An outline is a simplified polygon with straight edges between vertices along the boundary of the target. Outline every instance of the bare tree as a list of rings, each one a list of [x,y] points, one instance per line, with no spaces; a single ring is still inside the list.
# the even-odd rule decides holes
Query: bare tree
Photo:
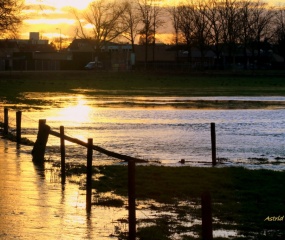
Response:
[[[256,51],[257,53],[257,57],[256,62],[257,60],[258,67],[260,67],[260,61],[261,51],[262,45],[267,44],[268,40],[272,38],[273,34],[272,27],[274,12],[272,8],[269,8],[267,4],[259,0],[255,3],[255,4],[253,12],[253,22],[251,30],[252,30],[252,41],[253,39],[251,46],[252,52]]]
[[[205,55],[206,51],[209,47],[210,41],[209,42],[211,28],[210,27],[210,22],[209,22],[206,14],[207,10],[207,4],[201,1],[197,1],[194,3],[193,1],[193,5],[195,6],[193,14],[194,18],[194,36],[195,46],[200,50],[202,63],[202,67],[203,69],[205,59]]]
[[[249,0],[224,0],[220,1],[216,0],[209,0],[206,15],[210,22],[211,26],[210,44],[214,46],[214,50],[218,59],[226,59],[220,55],[227,50],[228,56],[228,60],[235,64],[235,57],[238,47],[242,46],[245,59],[248,59],[247,52],[249,48],[252,48],[252,54],[256,51],[260,51],[260,47],[261,41],[271,38],[270,33],[270,27],[273,11],[269,8],[260,0],[253,1]]]
[[[189,4],[188,4],[186,5],[182,5],[178,7],[179,17],[178,23],[179,29],[181,33],[183,41],[186,45],[188,53],[188,60],[191,64],[192,60],[192,48],[195,42],[195,33],[194,35],[195,29],[195,18],[194,11],[195,13],[194,6]]]
[[[174,29],[174,42],[177,47],[179,43],[179,11],[177,6],[170,6],[172,7],[168,8],[168,12],[170,16],[173,29]]]
[[[132,46],[132,51],[135,52],[135,40],[138,33],[138,26],[140,22],[140,19],[141,21],[136,3],[137,2],[131,1],[129,2],[127,2],[127,7],[125,12],[123,15],[123,23],[126,27],[125,26],[126,30],[123,34],[124,37],[131,42]]]
[[[152,0],[138,0],[138,4],[140,13],[140,17],[142,24],[143,27],[142,28],[140,31],[140,38],[139,43],[145,45],[145,68],[148,61],[148,49],[149,45],[153,42],[154,35],[153,24],[152,3]]]
[[[247,69],[249,64],[248,51],[249,45],[253,38],[253,34],[254,30],[253,31],[254,21],[254,14],[255,5],[256,3],[249,0],[246,0],[242,2],[241,11],[241,33],[239,37],[240,42],[243,46],[243,54],[245,59],[244,64],[244,68]]]
[[[145,45],[145,66],[148,60],[148,50],[150,45],[152,45],[152,59],[154,62],[155,58],[155,52],[156,36],[158,28],[162,26],[164,22],[162,19],[163,13],[163,8],[161,8],[158,4],[156,0],[138,0],[138,4],[139,8],[141,22],[142,28],[140,31],[140,42],[138,43]]]
[[[276,13],[274,21],[274,41],[277,46],[278,51],[283,58],[285,59],[285,7],[280,7],[280,8],[276,10]]]
[[[23,9],[24,9],[24,1],[20,0],[1,0],[0,3],[0,37],[6,37],[15,36],[17,33],[21,24],[23,19],[22,18],[23,15],[21,14]]]
[[[156,38],[156,34],[159,28],[163,26],[164,22],[162,19],[162,17],[164,13],[163,8],[157,5],[157,4],[154,0],[152,8],[153,16],[153,41],[152,43],[153,47],[152,52],[153,50],[153,62],[155,59],[155,52]]]
[[[107,43],[113,41],[126,31],[126,27],[123,23],[123,16],[127,8],[127,4],[125,2],[113,1],[99,0],[91,3],[86,11],[80,14],[73,9],[73,13],[77,21],[78,26],[76,30],[76,36],[80,38],[87,39],[91,39],[95,41],[96,51],[100,51]]]
[[[219,8],[221,7],[218,1],[216,0],[209,0],[206,5],[207,10],[206,8],[205,14],[209,22],[209,25],[210,29],[208,37],[210,38],[208,40],[209,44],[214,48],[212,48],[216,56],[216,63],[215,61],[216,66],[224,64],[222,53],[224,48],[223,39],[223,24],[222,17],[220,13]]]
[[[176,53],[176,58],[178,62],[179,50],[179,45],[181,41],[179,26],[179,21],[180,17],[179,8],[176,6],[170,6],[168,9],[168,11],[171,21],[174,32],[174,41]]]
[[[242,27],[241,22],[242,21],[241,16],[242,16],[241,11],[241,1],[237,0],[225,0],[221,2],[221,5],[219,9],[221,17],[222,23],[222,29],[223,43],[226,45],[229,58],[228,61],[235,65],[235,57],[237,49],[237,46]]]

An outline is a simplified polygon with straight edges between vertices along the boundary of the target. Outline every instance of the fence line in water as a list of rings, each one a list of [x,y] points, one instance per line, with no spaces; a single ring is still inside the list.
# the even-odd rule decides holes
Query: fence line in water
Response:
[[[128,162],[128,198],[129,230],[129,240],[136,240],[136,219],[135,176],[135,166],[136,162],[148,162],[145,160],[136,158],[110,151],[98,146],[93,145],[93,139],[89,137],[87,143],[78,139],[70,137],[64,134],[64,126],[60,126],[60,132],[53,131],[46,123],[46,119],[40,119],[39,121],[37,139],[32,150],[33,162],[43,165],[46,146],[49,134],[54,136],[60,138],[61,166],[61,183],[65,185],[66,178],[65,169],[65,140],[78,144],[87,148],[87,159],[86,182],[86,210],[89,214],[91,210],[92,200],[91,202],[92,192],[92,168],[93,150],[118,159],[123,160]],[[212,240],[212,227],[211,202],[209,194],[208,193],[201,196],[202,202],[202,235],[203,239]],[[22,112],[17,110],[16,115],[16,142],[19,144],[23,143],[23,139],[21,137],[21,130]],[[212,154],[212,165],[216,166],[216,142],[215,123],[211,123],[211,132]],[[4,114],[3,133],[5,137],[9,134],[9,121],[8,108],[4,108]],[[183,158],[180,163],[186,163]]]

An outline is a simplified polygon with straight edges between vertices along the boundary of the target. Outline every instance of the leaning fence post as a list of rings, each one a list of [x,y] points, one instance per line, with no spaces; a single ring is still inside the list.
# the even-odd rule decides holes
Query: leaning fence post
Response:
[[[135,161],[133,160],[129,160],[128,163],[128,202],[129,208],[128,206],[129,216],[129,240],[135,240],[136,238],[136,217],[135,198]]]
[[[215,166],[216,164],[216,138],[215,123],[211,123],[211,138],[212,154],[212,165]]]
[[[206,192],[201,195],[202,214],[202,239],[205,240],[211,240],[213,239],[212,226],[212,216],[211,201],[211,197],[209,192]]]
[[[66,178],[66,174],[65,170],[66,172],[65,161],[65,148],[64,131],[64,126],[60,126],[60,143],[61,159],[61,183],[64,184],[65,184]]]
[[[33,161],[38,163],[42,163],[44,162],[44,158],[46,146],[47,143],[50,130],[50,128],[47,124],[46,126],[46,121],[45,119],[41,119],[40,121],[39,119],[39,127],[38,132],[37,139],[34,145],[32,152],[33,157]]]
[[[21,123],[22,113],[21,111],[17,111],[16,114],[16,140],[18,144],[21,143]]]
[[[4,110],[4,135],[8,135],[8,108],[5,107]]]
[[[93,139],[91,138],[88,139],[87,157],[87,170],[86,187],[86,211],[89,212],[91,211],[91,204],[92,186],[92,167],[93,149]]]

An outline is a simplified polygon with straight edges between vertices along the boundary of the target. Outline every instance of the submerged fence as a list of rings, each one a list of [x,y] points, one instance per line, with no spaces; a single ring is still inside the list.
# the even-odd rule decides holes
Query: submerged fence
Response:
[[[92,202],[92,170],[93,150],[97,151],[106,155],[128,162],[128,204],[129,226],[129,240],[136,240],[136,209],[135,168],[137,162],[147,162],[146,160],[132,157],[114,152],[93,144],[93,139],[89,138],[87,142],[65,135],[64,130],[64,126],[60,126],[59,132],[52,130],[46,123],[46,119],[40,119],[38,123],[38,132],[36,141],[33,145],[32,154],[32,161],[37,164],[42,164],[44,163],[46,147],[49,135],[51,135],[60,138],[61,168],[61,183],[65,185],[66,179],[66,169],[65,156],[66,152],[65,145],[65,140],[82,146],[87,148],[87,154],[86,186],[86,211],[90,213]],[[213,239],[212,228],[211,199],[209,193],[204,193],[201,195],[202,213],[202,233],[203,239],[208,240]],[[16,141],[19,144],[23,143],[23,139],[21,137],[21,126],[22,112],[17,110],[16,115],[16,137],[11,139]],[[216,166],[216,142],[215,123],[211,123],[211,135],[212,157],[212,165]],[[4,108],[4,114],[3,133],[4,137],[9,135],[9,113],[8,108]],[[183,158],[180,163],[186,163]]]

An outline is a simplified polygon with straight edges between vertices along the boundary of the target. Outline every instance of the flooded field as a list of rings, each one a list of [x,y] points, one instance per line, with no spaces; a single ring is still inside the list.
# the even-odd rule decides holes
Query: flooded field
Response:
[[[85,141],[89,138],[93,138],[94,144],[115,152],[148,160],[154,162],[172,166],[178,165],[181,159],[185,159],[186,164],[199,164],[199,162],[211,162],[210,122],[216,123],[217,145],[217,157],[228,165],[245,165],[250,168],[268,168],[278,170],[283,170],[285,166],[285,148],[284,144],[285,136],[285,110],[281,108],[271,109],[195,109],[163,107],[167,103],[175,101],[184,102],[196,100],[197,98],[173,97],[131,98],[104,97],[106,98],[86,97],[82,95],[65,95],[59,96],[31,94],[25,97],[37,99],[44,103],[40,106],[16,106],[23,108],[22,135],[32,140],[36,139],[38,119],[46,119],[52,130],[58,131],[61,125],[65,126],[66,135]],[[81,162],[86,160],[86,149],[67,142],[67,161],[74,162]],[[215,98],[199,98],[197,100],[251,101],[271,101],[285,102],[285,97],[241,98]],[[59,160],[59,139],[50,136],[46,157],[51,160]],[[94,161],[98,164],[110,164],[118,161],[103,155],[95,153]],[[122,103],[131,102],[152,102],[151,107],[121,107]],[[10,111],[9,123],[13,129],[15,125],[15,109]],[[113,103],[110,107],[101,107],[108,103]],[[114,103],[120,103],[120,107],[114,107]]]
[[[264,102],[285,102],[285,97],[267,97],[261,98],[253,97],[221,97],[217,98],[157,97],[146,98],[142,97],[87,97],[83,95],[68,95],[34,94],[30,93],[23,97],[42,104],[20,105],[2,104],[9,107],[9,125],[12,132],[15,128],[15,112],[20,109],[23,111],[22,122],[22,136],[34,141],[36,138],[39,119],[46,119],[53,131],[58,131],[61,125],[65,126],[66,135],[85,141],[89,138],[93,138],[94,144],[115,152],[148,160],[154,164],[170,166],[180,166],[179,160],[186,159],[185,165],[209,166],[211,162],[210,122],[216,123],[217,145],[217,157],[223,160],[223,166],[244,166],[251,169],[258,169],[263,168],[277,170],[285,170],[285,110],[281,107],[261,109],[209,109],[189,108],[189,104],[195,101],[237,101],[241,103],[245,101]],[[47,164],[44,169],[33,164],[31,160],[31,147],[23,146],[19,147],[14,143],[1,139],[0,144],[1,153],[0,184],[1,197],[0,202],[0,223],[1,227],[0,238],[11,239],[118,239],[114,236],[120,231],[127,231],[127,209],[110,207],[92,207],[92,213],[86,214],[85,201],[84,179],[77,178],[68,180],[68,184],[63,189],[57,174],[51,170]],[[86,152],[85,148],[66,142],[66,162],[86,163]],[[50,135],[46,155],[47,160],[60,161],[59,139]],[[94,152],[93,165],[116,164],[120,161],[101,154]],[[153,217],[158,213],[140,205],[137,214],[138,219]],[[218,230],[213,232],[215,237],[228,237],[238,235],[235,231]],[[171,103],[182,104],[179,108],[170,105]],[[172,239],[182,239],[182,235],[175,235]],[[3,118],[3,108],[0,112],[1,122]],[[195,219],[191,219],[187,224],[192,224]],[[170,211],[162,214],[172,214]]]

